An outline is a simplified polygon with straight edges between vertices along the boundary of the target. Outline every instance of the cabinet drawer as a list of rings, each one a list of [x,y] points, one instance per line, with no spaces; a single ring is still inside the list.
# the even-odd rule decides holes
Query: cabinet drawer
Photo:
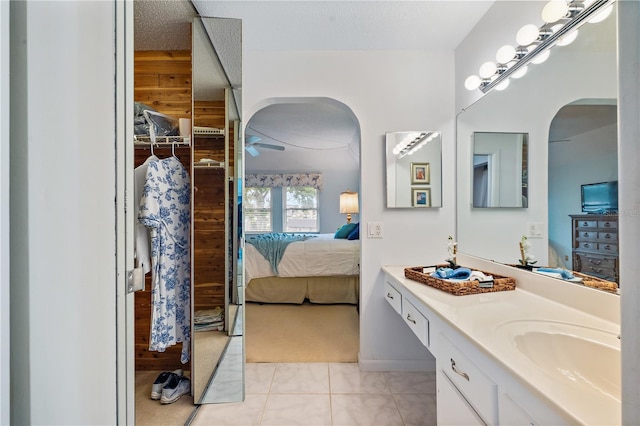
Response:
[[[579,220],[576,224],[577,229],[584,228],[597,228],[598,226],[597,227],[598,222],[594,220]]]
[[[614,230],[618,228],[618,222],[616,221],[599,221],[598,224],[598,228],[610,229],[614,229]]]
[[[404,320],[421,342],[425,347],[429,348],[429,322],[427,318],[422,315],[418,309],[405,299],[402,305],[402,316]]]
[[[617,232],[613,231],[614,232],[598,232],[597,234],[597,238],[602,241],[610,241],[614,243],[617,242]]]
[[[579,241],[578,244],[578,248],[586,250],[598,250],[598,243],[594,241]]]
[[[392,286],[389,282],[385,282],[385,298],[387,301],[399,315],[402,315],[402,300],[401,293]]]
[[[439,343],[441,346],[438,356],[443,362],[438,366],[454,384],[459,391],[463,394],[465,398],[480,415],[487,424],[498,424],[497,413],[498,408],[497,401],[497,385],[492,381],[455,346],[441,333]]]
[[[594,240],[598,238],[598,232],[594,231],[579,231],[578,235],[577,237],[582,240]]]
[[[618,248],[617,244],[613,243],[599,243],[598,246],[598,250],[602,252],[602,254],[617,254],[618,252]]]

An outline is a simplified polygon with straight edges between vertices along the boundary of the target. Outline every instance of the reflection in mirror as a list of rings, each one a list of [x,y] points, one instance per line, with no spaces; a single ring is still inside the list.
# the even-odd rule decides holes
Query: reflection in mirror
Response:
[[[472,184],[473,200],[473,207],[528,207],[527,184],[527,145],[528,135],[524,133],[517,133],[473,132],[473,180]]]
[[[407,208],[442,207],[441,160],[441,135],[439,131],[407,131],[386,133],[386,172],[387,208]]]
[[[526,76],[513,81],[505,91],[491,91],[459,114],[457,121],[457,244],[460,252],[511,265],[517,264],[520,257],[519,242],[524,235],[530,244],[530,253],[536,260],[536,266],[563,266],[571,270],[578,268],[572,261],[571,225],[572,220],[568,215],[581,213],[580,198],[580,186],[573,175],[561,177],[559,171],[580,170],[580,183],[587,183],[617,180],[617,169],[612,167],[601,173],[595,164],[611,161],[614,155],[600,144],[605,141],[610,144],[615,134],[616,125],[610,122],[601,124],[605,127],[576,129],[572,134],[568,130],[578,122],[597,122],[583,115],[588,112],[575,108],[562,114],[565,118],[554,124],[554,117],[565,106],[584,99],[615,100],[617,96],[616,11],[614,3],[614,10],[607,19],[596,24],[587,23],[580,28],[580,34],[572,44],[555,49],[544,64],[531,65]],[[487,130],[506,133],[525,132],[528,136],[527,162],[528,192],[528,209],[492,209],[472,208],[472,147],[473,133]],[[591,153],[577,155],[578,142],[585,137]],[[559,203],[573,203],[557,211]],[[564,140],[574,139],[573,144]]]
[[[193,119],[193,199],[194,221],[192,233],[192,252],[194,331],[192,369],[194,401],[198,404],[242,401],[244,397],[244,367],[242,262],[239,250],[243,230],[238,228],[239,218],[239,196],[241,192],[242,144],[239,138],[240,130],[239,102],[241,95],[241,20],[216,18],[195,18],[192,25]],[[221,308],[225,326],[206,327],[210,314]]]

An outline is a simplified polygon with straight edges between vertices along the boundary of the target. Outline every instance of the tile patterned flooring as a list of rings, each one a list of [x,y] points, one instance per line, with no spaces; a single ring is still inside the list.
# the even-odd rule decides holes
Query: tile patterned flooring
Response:
[[[435,372],[361,372],[357,363],[309,363],[291,364],[247,363],[245,370],[245,402],[238,403],[201,405],[191,423],[192,426],[227,425],[241,425],[314,426],[318,425],[343,426],[361,425],[366,426],[401,426],[436,425],[436,397]]]

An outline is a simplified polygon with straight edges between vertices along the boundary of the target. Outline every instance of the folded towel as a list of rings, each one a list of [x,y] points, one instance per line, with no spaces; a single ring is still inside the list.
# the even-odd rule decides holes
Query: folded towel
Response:
[[[493,276],[485,274],[484,273],[480,271],[476,270],[472,271],[469,277],[469,281],[474,280],[485,282],[486,281],[493,281]]]
[[[461,268],[463,267],[455,269],[449,268],[439,268],[431,275],[437,278],[446,279],[457,279],[464,280],[468,279],[471,274],[471,270],[467,268]]]
[[[552,276],[566,280],[571,280],[576,277],[569,271],[565,269],[561,268],[546,268],[542,267],[534,270],[535,271],[547,275]]]

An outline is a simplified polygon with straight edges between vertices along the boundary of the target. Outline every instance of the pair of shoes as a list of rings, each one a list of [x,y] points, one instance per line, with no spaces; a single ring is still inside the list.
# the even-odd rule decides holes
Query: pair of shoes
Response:
[[[161,399],[162,391],[165,386],[170,382],[171,378],[175,376],[179,377],[183,375],[183,372],[180,368],[172,372],[163,372],[157,377],[152,386],[151,395],[151,400],[157,400]]]
[[[161,404],[170,404],[178,400],[181,396],[185,394],[190,393],[191,389],[190,381],[187,377],[181,376],[172,376],[168,384],[166,384],[162,390],[161,400]]]

